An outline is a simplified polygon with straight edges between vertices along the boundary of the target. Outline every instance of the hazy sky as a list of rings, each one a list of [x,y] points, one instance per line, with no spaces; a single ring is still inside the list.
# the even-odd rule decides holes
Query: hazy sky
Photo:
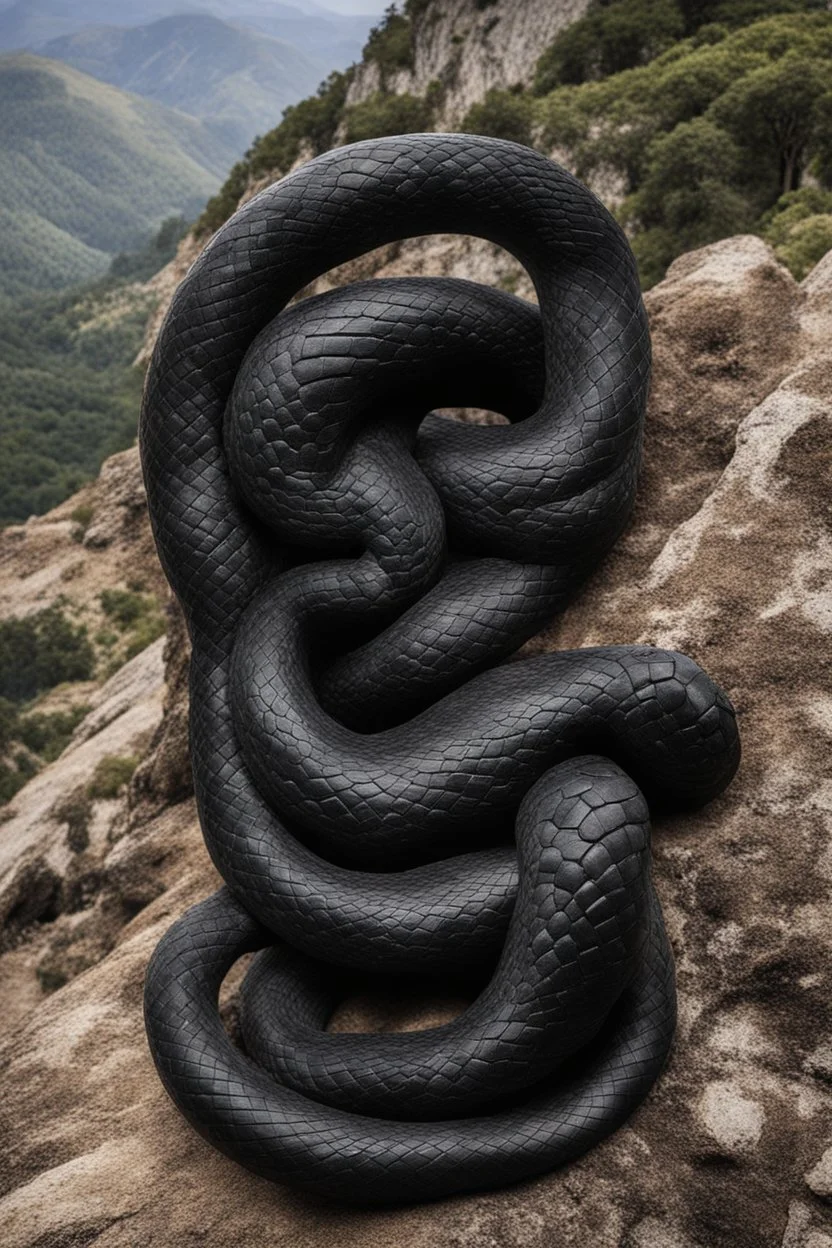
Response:
[[[346,14],[382,13],[389,5],[390,0],[318,0],[323,6],[333,11]]]

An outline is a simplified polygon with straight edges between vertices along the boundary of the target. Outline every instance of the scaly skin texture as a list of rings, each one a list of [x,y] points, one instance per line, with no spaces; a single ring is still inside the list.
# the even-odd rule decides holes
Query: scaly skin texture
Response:
[[[647,801],[696,806],[722,791],[736,769],[740,750],[731,703],[690,658],[648,647],[609,647],[503,662],[561,608],[621,532],[633,504],[649,370],[649,339],[633,260],[625,238],[600,203],[565,171],[529,149],[473,136],[421,135],[371,141],[330,152],[254,198],[219,232],[179,289],[157,343],[142,409],[141,446],[156,544],[191,628],[191,749],[203,834],[227,887],[186,914],[163,939],[147,971],[146,1018],[153,1058],[175,1103],[215,1145],[257,1173],[365,1204],[422,1199],[519,1180],[566,1162],[615,1129],[648,1092],[667,1055],[676,1019],[672,960],[650,876]],[[435,231],[475,233],[509,248],[531,271],[541,308],[461,280],[408,279],[362,283],[287,306],[298,290],[327,269],[387,241]],[[486,985],[471,1007],[450,1025],[415,1034],[342,1036],[325,1033],[344,968],[396,974],[466,973]],[[245,1054],[228,1040],[217,1013],[218,987],[236,958],[260,949],[241,990]],[[431,411],[461,404],[499,409],[509,426],[466,427]]]

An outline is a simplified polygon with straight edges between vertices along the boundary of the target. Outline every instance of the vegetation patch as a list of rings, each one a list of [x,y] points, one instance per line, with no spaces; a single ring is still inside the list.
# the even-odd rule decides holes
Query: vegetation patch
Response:
[[[126,756],[108,755],[100,760],[86,789],[89,799],[112,799],[118,796],[120,791],[130,780],[138,764],[138,757],[131,755]]]
[[[80,853],[87,849],[89,842],[89,827],[93,809],[91,797],[83,785],[74,790],[53,809],[52,814],[60,822],[65,823],[67,828],[66,837],[68,847],[75,853]]]
[[[346,141],[350,142],[396,134],[422,132],[432,129],[434,117],[434,98],[418,97],[407,93],[393,94],[377,92],[362,102],[346,110],[344,116]]]
[[[89,711],[89,706],[81,705],[65,711],[43,712],[23,709],[36,695],[68,680],[87,680],[94,672],[95,658],[84,627],[72,625],[58,604],[32,616],[0,622],[0,803],[7,803],[44,764],[54,761],[67,746],[76,727]]]
[[[832,17],[821,0],[594,0],[584,17],[567,27],[540,56],[532,91],[492,89],[465,117],[460,128],[566,154],[569,166],[581,179],[604,187],[632,241],[645,288],[658,281],[678,254],[743,230],[764,236],[796,275],[803,276],[829,246],[830,222],[826,201],[808,196],[815,188],[822,197],[832,185]],[[421,97],[382,90],[354,107],[344,108],[351,72],[330,77],[315,96],[287,110],[279,127],[256,142],[201,218],[200,229],[217,229],[236,206],[251,178],[286,172],[301,153],[318,154],[333,144],[340,125],[347,141],[432,129],[442,99],[438,83]],[[385,72],[412,64],[413,30],[428,9],[425,0],[407,0],[401,11],[392,5],[371,35],[364,54]],[[489,0],[476,0],[476,8],[490,8]]]
[[[114,658],[109,670],[116,670],[124,662],[134,657],[166,631],[166,621],[155,596],[128,589],[109,589],[101,592],[99,600],[105,615],[118,632],[109,632],[105,630],[98,634],[97,641],[109,650],[119,642],[119,633],[127,642],[119,659]]]
[[[382,21],[372,29],[364,49],[363,56],[365,61],[374,61],[379,67],[383,78],[389,72],[413,67],[413,35],[412,24],[407,9],[401,14],[395,5],[390,5],[385,11]]]
[[[809,10],[782,12],[734,29],[711,20],[658,54],[644,45],[640,54],[647,62],[606,75],[602,64],[587,68],[588,79],[575,86],[562,82],[547,91],[562,71],[552,68],[551,50],[541,58],[535,109],[535,139],[544,149],[565,148],[579,178],[612,177],[622,190],[619,214],[631,237],[645,287],[660,279],[677,254],[741,231],[767,232],[768,215],[781,197],[801,188],[808,173],[826,187],[832,178],[832,13],[814,11],[814,0],[800,6],[784,2],[778,8]],[[812,255],[820,244],[824,223],[802,227]],[[721,9],[701,4],[697,15],[711,19]],[[687,25],[694,20],[694,12],[679,6]],[[617,0],[605,13],[630,4],[632,0]],[[732,23],[739,26],[737,9],[730,9]]]
[[[4,121],[0,138],[0,284],[5,295],[18,296],[92,279],[107,272],[113,254],[139,246],[149,225],[158,225],[175,208],[188,217],[198,213],[236,152],[234,143],[219,128],[125,92],[52,60],[20,53],[0,58],[0,111]]]
[[[90,680],[95,670],[95,655],[84,625],[74,625],[64,613],[59,603],[28,616],[0,621],[0,697],[15,703],[25,702],[65,681]]]
[[[0,396],[0,524],[20,523],[59,504],[96,475],[104,458],[131,445],[135,440],[143,377],[133,363],[142,343],[152,299],[144,293],[110,280],[87,288],[55,294],[28,295],[11,302],[0,301]],[[74,516],[80,540],[86,525],[80,515]]]
[[[832,191],[809,186],[782,196],[762,220],[762,236],[772,245],[778,258],[787,266],[798,281],[802,280],[832,247]]]
[[[73,540],[79,542],[83,541],[86,531],[90,524],[93,518],[95,509],[90,505],[81,505],[73,509],[70,515],[70,519],[74,526],[72,534]]]
[[[488,91],[483,101],[472,106],[467,113],[461,125],[461,130],[467,133],[488,135],[530,146],[532,146],[533,101],[526,93],[495,88]]]
[[[536,95],[544,95],[560,86],[602,79],[648,63],[687,36],[704,33],[706,40],[714,29],[728,30],[746,26],[759,19],[776,13],[821,10],[826,6],[822,0],[733,0],[595,0],[586,14],[561,32],[538,60],[534,87]]]
[[[114,256],[110,266],[110,277],[133,282],[143,282],[148,280],[174,258],[179,244],[188,232],[188,223],[182,215],[175,215],[167,218],[145,244],[132,251],[123,251]]]
[[[49,713],[32,712],[17,716],[15,727],[16,737],[34,754],[38,755],[42,762],[49,763],[57,759],[69,743],[76,728],[89,712],[90,708],[86,705],[79,705],[69,710]]]

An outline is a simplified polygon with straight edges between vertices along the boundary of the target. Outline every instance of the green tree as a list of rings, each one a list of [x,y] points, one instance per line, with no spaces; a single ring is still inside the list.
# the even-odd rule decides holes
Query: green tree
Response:
[[[669,47],[684,34],[685,22],[676,0],[617,0],[617,2],[592,7],[586,15],[566,28],[540,58],[536,71],[535,92],[543,95],[561,84],[578,84],[592,79],[605,77],[648,62]]]
[[[742,144],[745,151],[749,180],[759,182],[769,169],[775,177],[777,190],[782,194],[798,189],[806,166],[807,154],[820,128],[823,114],[818,105],[829,88],[830,64],[797,52],[789,52],[780,59],[746,74],[716,100],[709,111],[711,117]]]
[[[777,256],[790,270],[797,280],[802,280],[807,274],[832,247],[832,192],[818,187],[808,186],[783,195],[761,221],[761,233],[774,249]]]
[[[528,146],[532,146],[532,102],[526,94],[492,88],[487,93],[483,101],[471,107],[460,126],[461,132],[485,135],[508,140]]]
[[[413,63],[412,28],[409,18],[406,14],[399,13],[394,3],[386,9],[381,22],[371,30],[363,52],[364,61],[374,60],[380,67],[383,74],[391,70],[410,68]]]
[[[741,162],[741,151],[731,136],[705,117],[678,125],[671,133],[655,139],[647,152],[647,172],[638,190],[626,200],[621,210],[622,219],[636,230],[634,244],[644,284],[650,285],[661,277],[671,260],[684,251],[749,228],[754,220],[748,201],[733,187]]]
[[[0,623],[0,697],[15,702],[27,701],[40,692],[65,681],[88,680],[94,675],[95,657],[85,627],[73,625],[57,604],[27,617],[6,619]]]
[[[365,100],[345,111],[344,118],[346,142],[351,142],[389,135],[422,132],[432,128],[434,111],[431,99],[407,94],[387,94],[383,92],[376,92]]]
[[[122,252],[115,256],[110,267],[111,277],[126,279],[133,281],[144,281],[149,279],[174,257],[179,243],[188,231],[188,222],[180,215],[166,218],[155,234],[144,247],[134,252]]]

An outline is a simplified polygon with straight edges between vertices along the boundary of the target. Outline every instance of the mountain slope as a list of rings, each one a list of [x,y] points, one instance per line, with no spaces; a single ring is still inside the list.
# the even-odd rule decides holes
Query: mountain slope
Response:
[[[378,15],[348,15],[305,5],[303,9],[263,0],[213,0],[207,7],[224,19],[288,42],[310,55],[324,60],[330,69],[344,68],[359,59],[370,29],[378,20]]]
[[[0,293],[7,296],[35,289],[48,289],[96,275],[106,269],[111,255],[143,241],[152,225],[173,214],[193,215],[215,188],[235,152],[227,140],[196,119],[127,94],[58,63],[26,54],[0,57],[0,113],[4,122],[0,136]]]
[[[310,58],[324,60],[327,69],[344,67],[360,56],[362,47],[371,26],[378,19],[369,14],[359,16],[337,13],[302,0],[286,4],[269,0],[135,0],[128,6],[114,5],[111,0],[14,0],[11,4],[0,1],[0,50],[43,50],[46,43],[96,25],[143,26],[162,18],[201,13],[258,31],[294,45]]]
[[[43,55],[62,61],[98,79],[215,123],[241,153],[256,135],[273,126],[287,105],[314,91],[329,66],[276,39],[227,24],[205,13],[165,18],[142,27],[94,26],[47,43],[42,49]]]
[[[112,0],[15,0],[14,4],[0,4],[0,50],[37,49],[46,41],[77,30],[92,24],[111,22],[115,15]],[[139,24],[176,13],[192,11],[204,7],[190,0],[134,0],[128,11],[118,13],[122,22]]]

